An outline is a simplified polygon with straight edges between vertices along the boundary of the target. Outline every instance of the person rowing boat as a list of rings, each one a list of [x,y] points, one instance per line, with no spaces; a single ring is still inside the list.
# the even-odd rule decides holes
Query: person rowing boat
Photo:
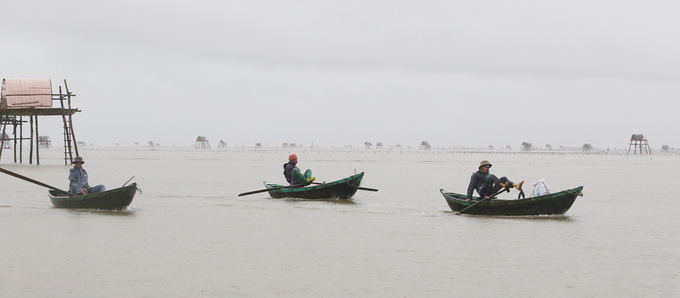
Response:
[[[283,165],[284,171],[283,172],[287,182],[291,185],[300,186],[305,186],[311,184],[316,178],[312,176],[312,172],[309,168],[303,174],[297,166],[298,159],[296,154],[289,154],[289,162]]]
[[[512,187],[520,190],[524,182],[514,183],[506,178],[505,176],[499,178],[489,172],[490,168],[493,165],[487,160],[483,160],[480,164],[478,171],[474,173],[471,177],[467,192],[467,201],[472,200],[473,191],[476,190],[480,196],[481,199],[496,193],[503,188],[507,190]]]

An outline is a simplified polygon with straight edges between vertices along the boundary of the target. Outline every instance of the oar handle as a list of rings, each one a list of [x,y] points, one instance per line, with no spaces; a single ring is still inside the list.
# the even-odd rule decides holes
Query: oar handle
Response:
[[[27,177],[2,168],[0,168],[0,172],[4,173],[9,175],[41,186],[51,189],[60,191],[65,193],[69,193],[68,192],[52,186]]]
[[[460,215],[461,214],[465,211],[483,202],[491,199],[507,190],[509,193],[509,189],[502,189],[496,193],[473,204],[457,212],[456,211],[456,215]]]
[[[268,191],[272,191],[287,188],[291,188],[305,186],[304,184],[300,185],[295,185],[279,187],[271,188],[267,188],[259,190],[242,193],[238,195],[239,197],[263,192]]]

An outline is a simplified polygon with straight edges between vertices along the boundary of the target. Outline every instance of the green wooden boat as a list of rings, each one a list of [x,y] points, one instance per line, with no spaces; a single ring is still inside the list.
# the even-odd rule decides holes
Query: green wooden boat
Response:
[[[268,189],[280,188],[281,189],[271,190],[267,191],[272,198],[292,198],[315,199],[349,199],[355,194],[359,187],[363,178],[364,172],[361,173],[339,180],[327,183],[322,183],[304,187],[287,188],[281,188],[286,186],[282,185],[264,182],[265,187]]]
[[[130,184],[130,185],[106,191],[84,195],[75,195],[59,190],[49,190],[49,197],[54,207],[59,208],[97,209],[112,210],[121,210],[127,208],[132,201],[137,190],[137,184],[135,183]]]
[[[508,215],[512,216],[531,215],[557,215],[566,213],[574,202],[577,196],[582,196],[583,185],[575,188],[540,196],[514,200],[496,199],[487,200],[465,211],[464,214],[481,215]],[[465,194],[446,192],[442,189],[440,189],[441,194],[443,195],[452,211],[457,212],[469,206],[478,202],[479,197],[467,202]]]

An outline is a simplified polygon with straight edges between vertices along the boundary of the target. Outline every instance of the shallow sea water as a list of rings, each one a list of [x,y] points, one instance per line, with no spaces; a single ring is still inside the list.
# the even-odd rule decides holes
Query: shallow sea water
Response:
[[[206,151],[187,148],[80,148],[92,185],[105,184],[108,189],[119,187],[134,175],[142,191],[125,211],[72,210],[52,208],[46,189],[7,175],[0,176],[0,255],[0,297],[262,297],[277,296],[440,297],[444,296],[571,297],[597,296],[612,297],[680,297],[680,238],[678,234],[680,208],[673,183],[680,180],[680,155],[628,156],[617,154],[529,154],[490,152],[323,150],[234,148]],[[492,173],[515,181],[526,180],[525,191],[529,194],[532,182],[544,177],[553,192],[584,185],[583,194],[564,216],[505,217],[453,215],[438,189],[464,193],[471,174],[483,158],[493,162]],[[311,168],[318,182],[336,180],[361,171],[366,172],[362,186],[381,189],[377,192],[359,191],[352,200],[318,200],[270,199],[266,192],[238,198],[239,193],[263,188],[262,181],[283,183],[282,166],[290,152],[298,153],[300,169]],[[60,148],[41,150],[41,166],[29,165],[24,153],[24,164],[14,164],[11,154],[3,151],[2,167],[56,187],[68,189],[68,170]],[[517,197],[515,191],[504,198]]]

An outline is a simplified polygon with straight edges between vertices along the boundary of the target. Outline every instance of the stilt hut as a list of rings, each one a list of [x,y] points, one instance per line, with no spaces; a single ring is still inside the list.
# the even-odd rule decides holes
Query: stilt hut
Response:
[[[368,142],[365,142],[364,145],[364,149],[369,150],[372,148],[372,143]]]
[[[643,134],[633,134],[631,137],[629,145],[628,153],[630,153],[630,150],[632,146],[633,148],[633,154],[637,154],[639,150],[639,154],[651,154],[651,149],[649,146],[647,138],[644,137]]]
[[[197,149],[210,149],[210,145],[208,140],[207,137],[203,136],[198,136],[196,140],[195,147]]]
[[[420,143],[419,150],[430,150],[431,148],[431,146],[428,141],[424,141]]]
[[[532,144],[527,142],[523,142],[521,145],[521,151],[532,151],[534,150]]]
[[[380,142],[379,141],[376,145],[376,149],[379,150],[383,149],[383,144]]]
[[[587,143],[582,146],[582,152],[587,152],[585,153],[592,152],[593,150],[593,146],[591,144]]]
[[[0,147],[4,148],[5,149],[12,149],[9,135],[5,134],[7,133],[2,133],[2,137],[0,140]]]
[[[222,140],[221,139],[218,145],[218,148],[225,148],[227,147],[227,143]]]
[[[14,162],[23,163],[23,140],[29,140],[29,163],[33,164],[33,156],[35,151],[36,164],[40,164],[39,154],[41,146],[39,134],[39,116],[62,116],[64,136],[64,164],[71,164],[74,157],[78,155],[78,144],[73,128],[72,116],[81,110],[71,107],[71,98],[76,95],[69,91],[66,80],[64,80],[64,90],[59,86],[59,93],[53,93],[51,79],[9,79],[3,79],[0,97],[0,135],[8,134],[9,139],[14,145]],[[30,123],[30,132],[29,137],[24,137],[23,124]],[[53,107],[53,101],[58,101],[58,107]],[[4,146],[0,146],[0,158],[2,155]],[[11,127],[9,132],[7,126]],[[24,117],[28,118],[27,122]]]
[[[38,139],[38,143],[40,148],[51,148],[51,141],[49,136],[39,136]]]

